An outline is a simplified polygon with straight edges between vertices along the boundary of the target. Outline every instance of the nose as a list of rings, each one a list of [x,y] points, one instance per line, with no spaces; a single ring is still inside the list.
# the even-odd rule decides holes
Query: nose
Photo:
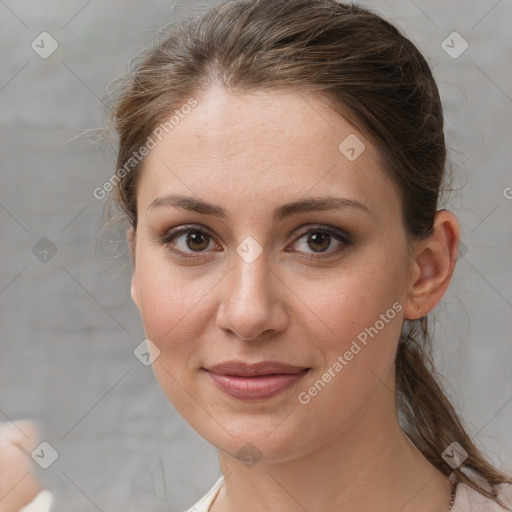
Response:
[[[217,326],[231,335],[245,341],[259,340],[263,338],[267,338],[285,329],[288,321],[288,316],[284,302],[287,288],[280,278],[268,265],[263,252],[257,259],[249,263],[239,256],[235,255],[233,267],[223,281],[222,297],[217,314]]]

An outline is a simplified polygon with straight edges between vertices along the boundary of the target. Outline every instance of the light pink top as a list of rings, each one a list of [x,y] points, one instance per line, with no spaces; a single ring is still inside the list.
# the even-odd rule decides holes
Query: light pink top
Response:
[[[450,512],[503,512],[507,510],[493,501],[479,493],[463,483],[458,483],[456,493],[455,502]],[[217,496],[224,482],[224,478],[222,475],[201,499],[185,512],[208,512],[213,502]],[[53,494],[48,490],[42,490],[32,502],[24,507],[20,512],[51,512],[51,507],[53,500]],[[512,485],[501,484],[500,498],[506,505],[512,508]]]
[[[492,500],[475,491],[470,487],[462,483],[458,483],[456,489],[455,502],[450,512],[502,512],[507,511]],[[213,502],[217,496],[224,482],[223,476],[221,476],[204,496],[194,504],[191,508],[183,512],[208,512]],[[501,490],[500,495],[501,500],[512,509],[512,485],[500,485]]]

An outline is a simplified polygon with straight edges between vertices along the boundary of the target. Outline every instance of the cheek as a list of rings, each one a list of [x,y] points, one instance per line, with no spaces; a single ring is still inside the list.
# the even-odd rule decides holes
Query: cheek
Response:
[[[316,438],[323,425],[330,425],[329,430],[338,431],[365,408],[377,391],[384,384],[391,390],[393,386],[390,370],[394,360],[397,342],[401,332],[403,306],[400,301],[400,288],[393,276],[369,277],[368,272],[359,273],[354,268],[352,273],[337,280],[331,280],[329,286],[319,287],[316,296],[318,303],[317,311],[322,311],[323,336],[316,339],[317,354],[321,353],[321,361],[299,392],[297,398],[301,405],[297,412],[301,414],[312,438]],[[315,417],[315,422],[307,421]]]
[[[146,336],[157,345],[161,353],[172,353],[172,358],[166,357],[167,362],[179,361],[183,355],[192,353],[197,349],[199,342],[199,337],[194,334],[202,329],[208,321],[208,315],[204,310],[204,305],[208,302],[204,301],[205,290],[212,288],[202,279],[190,279],[183,271],[177,270],[160,256],[152,254],[148,251],[147,255],[141,254],[137,264],[136,274],[139,302],[139,307]]]
[[[353,263],[341,266],[319,278],[312,279],[302,279],[293,287],[299,297],[303,297],[309,311],[308,317],[323,327],[326,338],[330,338],[333,347],[345,343],[374,324],[383,315],[394,320],[397,315],[397,307],[392,308],[394,303],[403,303],[405,284],[404,271],[405,267],[399,254],[386,254],[375,250],[366,252]]]
[[[341,267],[335,274],[313,283],[302,281],[297,294],[307,298],[308,311],[304,311],[304,318],[308,318],[303,325],[311,333],[311,325],[319,326],[313,338],[317,340],[314,344],[322,355],[321,362],[313,378],[329,382],[330,391],[319,402],[326,400],[333,393],[348,394],[354,398],[358,396],[368,396],[385,376],[393,362],[397,343],[402,329],[404,284],[402,259],[399,254],[366,251],[370,256],[361,257],[356,264]],[[317,387],[323,387],[321,381]]]
[[[162,257],[148,251],[148,254],[140,254],[137,262],[136,273],[140,312],[144,328],[145,336],[155,344],[159,351],[158,355],[151,365],[160,387],[169,401],[188,422],[194,419],[190,415],[195,411],[200,394],[196,388],[191,372],[201,365],[199,359],[201,340],[199,333],[204,332],[210,315],[204,310],[206,302],[205,291],[211,289],[200,279],[185,278],[183,271],[176,270]]]

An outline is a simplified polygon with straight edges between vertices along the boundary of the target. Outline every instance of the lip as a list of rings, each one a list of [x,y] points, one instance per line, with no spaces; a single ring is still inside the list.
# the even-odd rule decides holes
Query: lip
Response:
[[[227,361],[205,369],[208,373],[218,388],[224,392],[236,398],[246,400],[258,400],[272,397],[282,392],[291,386],[308,372],[310,368],[301,367],[273,361],[265,361],[251,364],[241,361]]]
[[[243,361],[235,360],[231,360],[206,368],[209,371],[217,374],[233,376],[250,377],[263,375],[282,374],[295,374],[309,368],[301,366],[295,366],[280,362],[267,360],[256,363],[247,363]]]

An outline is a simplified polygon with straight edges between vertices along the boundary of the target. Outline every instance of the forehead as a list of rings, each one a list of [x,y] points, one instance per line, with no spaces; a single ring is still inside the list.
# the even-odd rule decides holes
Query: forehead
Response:
[[[262,91],[251,93],[235,94],[215,85],[197,99],[197,105],[181,116],[172,129],[162,137],[146,158],[137,193],[138,210],[141,215],[156,198],[166,194],[179,193],[194,195],[210,202],[225,204],[226,211],[241,209],[264,215],[280,204],[308,196],[333,195],[360,200],[378,215],[397,213],[397,190],[384,171],[383,160],[379,152],[366,137],[317,95],[285,91]]]

